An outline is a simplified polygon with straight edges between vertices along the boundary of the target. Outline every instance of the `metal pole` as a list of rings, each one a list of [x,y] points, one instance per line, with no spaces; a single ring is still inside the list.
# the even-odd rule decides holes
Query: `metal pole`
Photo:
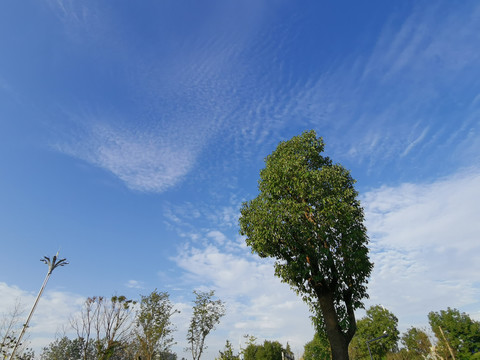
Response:
[[[446,343],[448,349],[453,359],[454,360],[455,360],[455,357],[453,352],[449,344],[448,340],[447,340],[441,327],[439,326],[440,331]]]
[[[27,328],[30,320],[38,303],[40,298],[53,271],[56,267],[61,266],[67,265],[66,259],[58,259],[58,253],[54,256],[50,262],[50,258],[45,256],[44,259],[39,260],[50,266],[43,283],[38,294],[31,310],[19,336],[14,347],[10,356],[9,360],[13,359],[14,355]]]
[[[373,359],[369,345],[369,341],[367,341],[367,345],[370,357],[371,360],[373,360]]]
[[[386,334],[385,332],[384,334],[376,338],[366,341],[367,345],[369,351],[370,359],[373,360],[373,359],[369,345],[370,342],[376,341],[380,339],[388,336],[387,332]]]

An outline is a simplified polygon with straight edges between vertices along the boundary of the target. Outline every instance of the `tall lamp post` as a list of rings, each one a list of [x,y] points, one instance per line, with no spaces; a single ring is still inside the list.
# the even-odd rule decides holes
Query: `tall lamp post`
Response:
[[[376,338],[366,341],[366,342],[369,352],[371,360],[373,360],[372,354],[370,349],[369,344],[371,342],[376,341],[380,339],[384,338],[388,336],[388,332],[387,334],[385,330],[384,334]]]
[[[31,310],[20,334],[13,349],[9,359],[12,360],[16,351],[17,347],[18,347],[23,336],[28,326],[30,320],[32,316],[40,298],[53,271],[57,267],[66,265],[69,263],[64,259],[58,259],[59,252],[50,260],[50,258],[46,256],[39,261],[41,261],[48,265],[48,271],[33,306]]]

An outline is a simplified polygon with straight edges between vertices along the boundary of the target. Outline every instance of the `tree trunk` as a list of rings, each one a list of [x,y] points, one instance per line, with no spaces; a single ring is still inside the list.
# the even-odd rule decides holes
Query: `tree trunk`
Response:
[[[319,296],[319,303],[324,319],[327,336],[330,344],[332,356],[332,360],[349,360],[348,349],[349,342],[348,342],[346,337],[339,324],[334,305],[333,296],[330,292]]]

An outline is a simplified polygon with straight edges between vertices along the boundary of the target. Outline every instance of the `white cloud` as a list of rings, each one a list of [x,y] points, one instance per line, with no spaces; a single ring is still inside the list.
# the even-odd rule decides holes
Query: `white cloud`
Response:
[[[142,289],[143,287],[143,283],[140,281],[134,280],[130,280],[124,285],[129,288]]]
[[[480,172],[470,171],[429,184],[404,184],[397,187],[383,187],[366,194],[363,202],[366,207],[367,228],[371,237],[372,258],[375,264],[370,287],[371,303],[381,303],[394,312],[405,326],[415,325],[408,322],[427,322],[428,312],[451,307],[480,309],[478,275],[480,271],[480,243],[478,239],[480,224],[478,217],[480,210]]]
[[[207,233],[207,237],[213,239],[217,244],[222,245],[224,244],[226,240],[226,236],[221,232],[216,230],[214,230]]]

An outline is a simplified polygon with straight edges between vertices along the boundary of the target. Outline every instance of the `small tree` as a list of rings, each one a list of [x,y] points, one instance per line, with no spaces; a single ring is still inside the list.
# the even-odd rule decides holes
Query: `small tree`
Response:
[[[244,350],[242,352],[243,356],[243,360],[256,360],[257,358],[257,354],[259,350],[262,346],[257,344],[251,343],[252,344],[248,344]]]
[[[167,292],[158,292],[155,289],[149,296],[142,296],[140,303],[140,308],[137,314],[135,334],[138,345],[138,352],[142,360],[153,360],[158,355],[169,352],[171,346],[175,344],[172,334],[175,329],[171,320],[172,315],[180,311],[174,309]]]
[[[241,356],[243,360],[255,359],[255,355],[259,345],[256,344],[257,338],[252,335],[246,334],[242,337],[244,337],[246,343],[245,344],[245,348],[241,347],[240,352]]]
[[[194,302],[192,319],[191,320],[187,335],[187,340],[189,345],[185,350],[191,352],[193,360],[199,360],[203,352],[206,348],[205,341],[206,336],[213,330],[215,329],[215,325],[220,322],[220,318],[225,315],[225,308],[224,303],[220,300],[213,300],[214,290],[207,292],[194,291],[196,298]]]
[[[226,340],[224,351],[219,351],[219,356],[215,359],[218,360],[238,360],[240,359],[239,355],[235,355],[234,353],[232,344],[228,341],[230,340]]]
[[[240,220],[240,233],[246,236],[246,243],[261,257],[272,257],[276,259],[275,274],[295,289],[312,308],[320,326],[324,329],[330,344],[334,360],[348,359],[348,346],[356,330],[355,309],[363,306],[362,299],[367,297],[366,285],[373,266],[368,257],[368,245],[363,211],[354,188],[355,181],[346,169],[323,156],[324,143],[322,138],[318,138],[313,130],[279,144],[276,150],[265,159],[266,166],[260,173],[259,194],[256,198],[242,205]]]
[[[259,348],[256,354],[256,360],[282,360],[282,353],[284,350],[282,345],[277,341],[269,341],[265,340],[263,346],[259,347]]]

